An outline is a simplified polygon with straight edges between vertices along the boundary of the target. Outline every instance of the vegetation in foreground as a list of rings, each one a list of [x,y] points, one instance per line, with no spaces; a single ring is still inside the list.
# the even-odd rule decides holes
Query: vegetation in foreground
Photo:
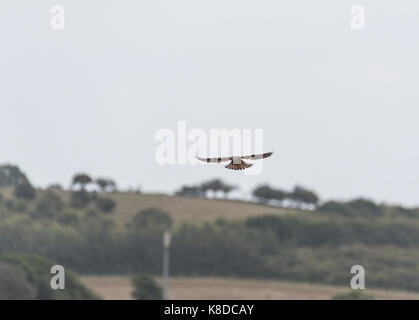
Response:
[[[332,299],[335,300],[374,300],[374,295],[370,294],[363,293],[362,291],[357,290],[353,290],[345,293],[336,294]]]
[[[306,189],[296,188],[285,196],[277,190],[263,185],[262,192],[258,189],[258,197],[265,197],[260,202],[267,203],[274,202],[294,208],[311,208],[298,214],[294,209],[291,214],[253,216],[243,220],[230,220],[220,219],[202,224],[183,223],[174,227],[171,215],[158,208],[148,208],[133,215],[133,219],[124,225],[116,225],[112,218],[112,212],[120,203],[109,201],[108,190],[114,190],[115,186],[99,187],[97,191],[87,190],[87,185],[95,180],[83,174],[76,175],[73,181],[74,188],[69,198],[64,197],[60,187],[54,186],[43,192],[26,186],[31,183],[25,176],[10,178],[10,167],[7,175],[0,169],[0,185],[14,188],[15,192],[0,196],[0,252],[28,252],[40,255],[81,273],[96,274],[146,273],[159,274],[161,267],[162,232],[172,228],[171,272],[175,275],[194,275],[276,279],[309,282],[347,286],[351,278],[350,267],[356,264],[363,265],[367,272],[367,286],[372,287],[419,291],[419,210],[394,206],[380,205],[368,200],[361,199],[345,202],[332,201],[321,203],[313,197],[313,193]],[[289,195],[300,193],[299,198]]]
[[[131,294],[134,299],[139,300],[162,300],[162,290],[155,280],[150,275],[142,273],[136,275],[132,278],[132,282],[134,289]]]
[[[32,299],[45,300],[74,300],[99,299],[99,297],[83,285],[74,272],[68,269],[65,270],[65,290],[53,290],[50,285],[51,275],[49,271],[56,263],[52,261],[33,254],[4,253],[0,255],[0,300],[28,300]]]

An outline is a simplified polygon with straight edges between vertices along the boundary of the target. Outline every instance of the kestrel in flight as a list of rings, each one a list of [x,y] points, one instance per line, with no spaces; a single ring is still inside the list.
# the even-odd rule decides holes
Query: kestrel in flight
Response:
[[[268,152],[266,153],[255,155],[256,154],[245,156],[236,156],[220,158],[203,158],[197,157],[198,160],[209,163],[218,163],[222,162],[231,161],[225,168],[235,170],[242,170],[251,167],[253,164],[248,163],[242,160],[244,159],[257,160],[258,160],[266,158],[272,155],[274,153],[272,152]]]

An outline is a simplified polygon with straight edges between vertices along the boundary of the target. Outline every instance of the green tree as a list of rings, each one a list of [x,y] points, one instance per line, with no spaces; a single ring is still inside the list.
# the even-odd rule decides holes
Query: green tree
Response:
[[[22,183],[15,186],[14,193],[15,196],[26,200],[32,200],[36,198],[36,192],[35,188],[29,183],[27,181],[26,183]]]
[[[0,187],[15,186],[19,184],[29,183],[29,181],[25,174],[16,166],[8,164],[4,165],[0,165]]]
[[[263,185],[255,188],[252,193],[253,196],[258,199],[259,202],[262,203],[266,204],[271,198],[272,200],[272,195],[273,193],[271,188],[267,185]]]
[[[112,198],[106,197],[96,197],[95,200],[96,206],[102,211],[108,213],[112,212],[115,209],[116,205],[116,200],[115,202]]]
[[[92,179],[89,175],[82,173],[80,173],[75,175],[74,174],[71,185],[74,186],[79,186],[81,190],[84,190],[87,185],[92,183]]]
[[[137,300],[162,300],[162,290],[160,287],[152,277],[146,274],[139,274],[132,278],[132,282],[134,289],[132,293],[132,297]]]
[[[71,202],[71,206],[77,209],[81,209],[86,207],[90,202],[91,201],[91,197],[89,193],[82,189],[83,190],[76,191],[71,193],[71,197],[70,202]]]
[[[273,200],[282,201],[286,198],[287,194],[287,193],[281,190],[272,188],[268,185],[262,185],[255,188],[252,193],[254,197],[256,197],[260,203],[262,203],[266,204],[268,201]]]
[[[297,204],[297,206],[301,206],[302,204],[317,205],[319,201],[319,199],[315,192],[312,191],[300,186],[295,186],[294,190],[289,194],[289,198]]]
[[[204,195],[200,187],[198,186],[181,186],[183,187],[179,190],[175,192],[175,195],[184,196],[196,197],[200,197],[204,196]]]
[[[225,197],[227,197],[228,193],[229,193],[235,189],[237,189],[237,187],[232,185],[229,185],[223,182],[223,181],[219,179],[215,179],[202,183],[200,187],[201,191],[205,194],[209,191],[215,192],[219,192],[219,191],[223,192]]]
[[[382,209],[382,207],[374,203],[373,201],[361,198],[360,198],[349,201],[347,204],[351,209],[352,211],[358,215],[363,216],[377,217],[383,214]]]
[[[99,178],[95,180],[95,183],[99,188],[101,192],[112,192],[116,191],[116,184],[114,181],[114,180],[106,178]]]
[[[153,229],[166,230],[170,228],[172,224],[172,220],[169,214],[158,208],[152,207],[141,211],[134,217],[132,225],[137,229]]]
[[[384,214],[384,210],[383,206],[378,205],[372,201],[363,198],[359,198],[347,202],[329,201],[324,203],[318,207],[318,212],[329,212],[346,216],[352,216],[372,218],[378,217]],[[404,209],[406,208],[401,209],[396,207],[387,208],[387,210],[394,213],[394,212],[399,213],[406,214],[415,217],[416,215],[414,210]]]
[[[49,190],[44,193],[46,194],[41,196],[39,200],[37,201],[35,215],[38,217],[51,217],[55,215],[64,208],[64,204],[62,200],[58,194],[53,191]]]

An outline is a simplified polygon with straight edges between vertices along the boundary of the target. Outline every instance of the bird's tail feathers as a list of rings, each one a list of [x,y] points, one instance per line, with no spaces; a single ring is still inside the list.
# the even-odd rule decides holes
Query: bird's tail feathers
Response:
[[[239,164],[234,164],[232,160],[225,168],[233,170],[242,170],[250,167],[254,164],[250,164],[242,160],[241,161]]]

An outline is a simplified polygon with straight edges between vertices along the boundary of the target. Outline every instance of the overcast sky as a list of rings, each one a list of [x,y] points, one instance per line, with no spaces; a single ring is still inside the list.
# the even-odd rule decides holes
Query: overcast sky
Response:
[[[258,184],[266,182],[276,187],[289,188],[298,183],[316,190],[323,199],[349,199],[361,195],[379,201],[419,206],[419,63],[419,2],[413,1],[359,0],[355,1],[317,0],[278,1],[274,0],[207,0],[101,1],[62,0],[52,1],[22,1],[2,0],[0,4],[0,124],[0,163],[9,162],[18,164],[38,187],[57,182],[68,185],[73,172],[85,171],[95,176],[111,176],[123,187],[142,185],[144,191],[172,192],[182,184],[193,184],[215,177],[240,185],[245,193]],[[158,129],[165,128],[176,130],[177,121],[186,121],[188,128],[264,129],[264,149],[277,152],[266,161],[262,175],[252,176],[225,169],[220,165],[157,165],[154,156],[158,143],[153,139]],[[354,3],[364,5],[366,12],[366,27],[363,31],[350,29],[351,7]],[[52,30],[50,7],[56,4],[65,6],[65,30]]]

